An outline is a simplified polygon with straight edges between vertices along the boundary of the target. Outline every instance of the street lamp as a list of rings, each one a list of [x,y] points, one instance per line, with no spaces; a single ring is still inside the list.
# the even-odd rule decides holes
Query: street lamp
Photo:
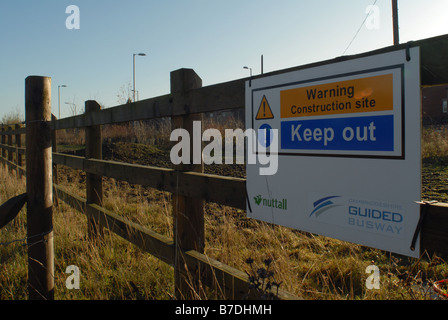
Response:
[[[245,66],[242,68],[250,70],[249,87],[250,86],[251,88],[252,73],[252,68],[247,67],[249,66]]]
[[[68,86],[64,85],[59,85],[58,88],[58,107],[59,111],[58,115],[58,119],[60,119],[60,88],[63,87],[61,88],[65,88]]]
[[[252,77],[252,68],[250,68],[246,66],[245,66],[242,68],[250,70],[250,77]]]
[[[146,56],[146,54],[144,53],[140,53],[136,54],[133,54],[133,99],[134,103],[136,101],[135,96],[136,95],[135,92],[136,92],[135,89],[135,56]]]

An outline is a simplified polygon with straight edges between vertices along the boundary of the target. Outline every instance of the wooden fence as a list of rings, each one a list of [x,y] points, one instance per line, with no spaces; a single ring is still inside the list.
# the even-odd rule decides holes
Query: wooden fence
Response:
[[[65,165],[75,169],[84,170],[87,174],[87,190],[86,199],[70,194],[57,185],[53,186],[56,197],[89,216],[89,233],[96,234],[101,232],[96,225],[106,228],[161,260],[174,266],[175,278],[175,290],[177,298],[189,298],[194,294],[189,290],[200,284],[211,286],[218,285],[228,299],[240,299],[250,291],[250,298],[259,298],[254,291],[249,290],[250,281],[246,273],[225,265],[203,254],[204,244],[204,201],[212,202],[246,210],[246,183],[243,179],[204,174],[202,165],[190,166],[179,166],[172,169],[123,163],[102,160],[101,151],[101,125],[167,117],[171,117],[173,128],[183,127],[191,132],[192,122],[200,120],[203,113],[238,109],[245,107],[245,79],[204,87],[195,72],[190,69],[181,69],[171,73],[171,94],[102,110],[95,101],[87,101],[85,114],[63,119],[44,122],[53,133],[53,149],[55,145],[55,134],[59,129],[86,128],[86,156],[82,157],[52,152],[52,161],[54,165]],[[100,206],[102,198],[102,176],[173,193],[174,238],[170,239],[132,222]],[[448,254],[448,204],[438,203],[426,203],[421,206],[421,221],[417,229],[422,251]],[[26,118],[27,127],[1,127],[1,161],[21,174],[25,172],[23,155],[29,151],[22,147],[20,136],[26,133],[33,120]],[[297,297],[280,289],[278,295],[279,299],[297,299]],[[32,159],[27,159],[27,172],[29,165],[35,165]]]
[[[261,294],[249,289],[250,282],[247,274],[204,255],[204,200],[240,209],[246,210],[246,192],[245,179],[235,178],[204,174],[202,165],[190,166],[179,166],[174,169],[138,165],[102,160],[101,149],[101,125],[151,119],[162,117],[172,117],[172,126],[192,130],[192,121],[201,120],[201,113],[233,109],[244,108],[244,80],[240,80],[204,88],[199,77],[190,69],[181,69],[171,73],[172,94],[102,110],[95,101],[87,101],[85,114],[60,120],[35,117],[29,119],[27,106],[26,125],[5,126],[1,127],[1,162],[21,174],[27,174],[27,187],[36,183],[28,179],[30,168],[39,168],[51,178],[51,172],[42,168],[42,161],[36,161],[35,154],[28,154],[28,147],[23,149],[21,135],[27,135],[26,141],[32,140],[28,134],[31,127],[45,130],[40,132],[32,132],[32,136],[40,138],[40,142],[32,141],[38,146],[45,140],[52,142],[55,151],[57,130],[76,128],[86,128],[86,156],[81,157],[52,152],[51,159],[53,165],[63,165],[86,171],[86,199],[69,193],[56,184],[52,184],[55,198],[65,202],[75,209],[86,214],[88,218],[88,231],[90,236],[101,236],[101,228],[106,228],[161,260],[174,266],[176,296],[181,299],[194,297],[194,292],[202,285],[218,287],[227,299],[259,298]],[[173,193],[174,238],[170,239],[132,222],[102,207],[102,176]],[[276,298],[289,300],[299,298],[283,290],[279,290]],[[33,234],[48,236],[51,226],[41,227],[46,230],[35,231]],[[52,298],[51,284],[40,290],[47,291],[40,296]],[[44,134],[46,138],[41,135],[48,128],[53,134]],[[42,252],[53,249],[41,247]],[[24,168],[24,155],[28,159]],[[53,167],[54,175],[58,175]],[[40,275],[41,279],[46,275]]]

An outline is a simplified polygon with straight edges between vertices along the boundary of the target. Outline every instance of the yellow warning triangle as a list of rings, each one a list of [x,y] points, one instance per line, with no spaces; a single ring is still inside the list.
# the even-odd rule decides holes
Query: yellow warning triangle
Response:
[[[267,100],[265,96],[264,95],[256,116],[256,120],[269,119],[273,119],[274,117],[273,113]]]

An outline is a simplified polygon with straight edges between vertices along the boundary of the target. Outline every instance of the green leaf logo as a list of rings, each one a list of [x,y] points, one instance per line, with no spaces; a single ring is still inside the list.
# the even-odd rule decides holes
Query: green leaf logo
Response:
[[[257,205],[261,205],[260,204],[262,200],[262,199],[261,195],[257,195],[259,196],[254,197],[254,199]]]

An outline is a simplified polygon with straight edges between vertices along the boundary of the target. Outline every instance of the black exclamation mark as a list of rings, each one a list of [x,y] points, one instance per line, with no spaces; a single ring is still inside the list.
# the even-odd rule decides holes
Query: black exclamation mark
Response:
[[[266,100],[263,100],[263,105],[264,119],[266,116]]]

